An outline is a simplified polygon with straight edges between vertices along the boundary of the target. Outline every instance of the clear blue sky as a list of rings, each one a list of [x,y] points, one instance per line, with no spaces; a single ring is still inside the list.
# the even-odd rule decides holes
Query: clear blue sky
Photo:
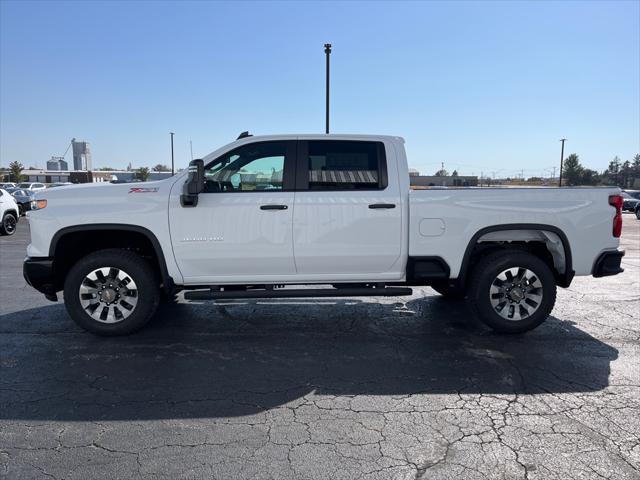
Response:
[[[14,160],[43,167],[50,156],[62,154],[71,137],[90,141],[95,166],[151,165],[170,162],[168,131],[176,132],[176,162],[181,168],[189,162],[189,140],[193,141],[194,156],[201,156],[234,139],[242,129],[258,134],[323,132],[324,124],[324,42],[332,42],[332,131],[338,133],[375,133],[400,135],[406,138],[410,165],[425,173],[433,173],[443,161],[447,169],[469,174],[494,171],[498,177],[524,170],[525,176],[539,174],[558,163],[561,137],[568,137],[567,153],[577,152],[585,165],[602,171],[615,155],[627,160],[640,151],[640,2],[590,2],[316,3],[100,2],[0,1],[0,163],[5,166]]]

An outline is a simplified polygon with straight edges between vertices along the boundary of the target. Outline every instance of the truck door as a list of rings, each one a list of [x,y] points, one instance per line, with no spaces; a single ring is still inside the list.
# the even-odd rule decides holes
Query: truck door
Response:
[[[295,275],[292,242],[292,217],[294,202],[295,141],[267,141],[246,144],[228,152],[205,166],[205,191],[199,195],[197,207],[184,209],[180,204],[181,184],[173,188],[170,201],[170,229],[175,258],[186,283],[211,283],[229,281],[256,283],[285,275]]]
[[[298,274],[303,276],[327,274],[335,275],[334,280],[354,278],[368,274],[370,279],[384,278],[377,274],[401,273],[402,207],[395,163],[387,165],[387,156],[384,142],[375,141],[331,140],[299,140],[295,205],[293,223],[293,237],[295,260]]]

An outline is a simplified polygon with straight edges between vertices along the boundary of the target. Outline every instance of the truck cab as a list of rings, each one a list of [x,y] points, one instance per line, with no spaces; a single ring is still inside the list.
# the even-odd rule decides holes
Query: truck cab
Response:
[[[403,142],[395,137],[333,136],[329,141],[323,136],[249,138],[222,154],[215,153],[204,158],[204,186],[195,208],[186,208],[181,203],[182,185],[176,183],[170,194],[169,207],[170,235],[176,261],[185,284],[252,283],[259,282],[298,283],[334,282],[342,278],[346,281],[401,281],[404,276],[408,242],[406,229],[402,228],[407,219],[406,194],[409,180],[400,181],[398,170],[407,159],[397,157],[395,145]]]

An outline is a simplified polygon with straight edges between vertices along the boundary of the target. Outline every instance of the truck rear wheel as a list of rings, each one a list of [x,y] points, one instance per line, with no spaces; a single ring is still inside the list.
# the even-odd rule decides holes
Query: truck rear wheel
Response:
[[[148,262],[133,252],[120,249],[107,249],[92,253],[79,260],[70,270],[64,283],[64,302],[69,315],[79,326],[92,333],[104,336],[113,336],[130,334],[143,327],[156,311],[160,297],[159,280]]]
[[[506,333],[520,333],[528,331],[543,323],[552,311],[556,297],[556,283],[553,273],[548,265],[539,258],[529,253],[515,250],[493,252],[476,264],[470,279],[468,291],[468,299],[471,309],[484,323],[494,330]]]

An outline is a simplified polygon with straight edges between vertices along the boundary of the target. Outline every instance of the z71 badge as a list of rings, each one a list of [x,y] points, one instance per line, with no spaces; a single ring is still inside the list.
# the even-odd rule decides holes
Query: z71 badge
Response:
[[[129,189],[129,193],[155,193],[159,190],[158,189],[157,187],[150,188],[152,187],[133,187]]]

